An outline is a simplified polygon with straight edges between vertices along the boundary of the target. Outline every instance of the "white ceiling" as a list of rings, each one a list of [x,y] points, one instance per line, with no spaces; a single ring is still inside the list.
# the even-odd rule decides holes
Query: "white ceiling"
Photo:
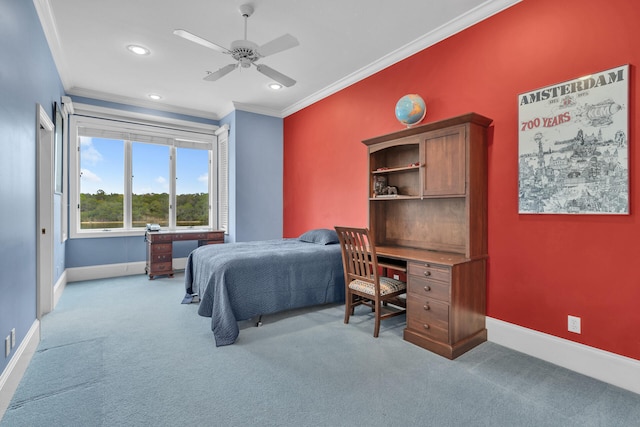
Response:
[[[281,0],[33,0],[66,92],[75,95],[219,120],[235,108],[280,117],[285,117],[319,100],[516,3],[521,0],[325,0],[319,1]],[[239,11],[239,5],[250,3],[256,10],[248,20],[248,39],[260,45],[287,33],[297,37],[300,46],[263,58],[259,61],[296,80],[298,84],[275,92],[267,87],[271,80],[253,68],[238,69],[214,82],[202,80],[208,73],[233,62],[231,57],[173,35],[173,29],[182,28],[224,47],[244,37],[244,20]],[[140,44],[151,50],[151,54],[143,57],[132,55],[125,47],[130,44]],[[150,101],[149,93],[161,94],[161,101]]]

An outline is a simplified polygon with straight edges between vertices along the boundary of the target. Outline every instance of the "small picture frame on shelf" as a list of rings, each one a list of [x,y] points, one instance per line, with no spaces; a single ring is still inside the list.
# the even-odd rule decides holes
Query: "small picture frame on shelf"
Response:
[[[383,175],[377,175],[375,176],[374,177],[374,196],[379,196],[383,194],[386,194],[386,189],[388,185],[387,182],[387,177]]]

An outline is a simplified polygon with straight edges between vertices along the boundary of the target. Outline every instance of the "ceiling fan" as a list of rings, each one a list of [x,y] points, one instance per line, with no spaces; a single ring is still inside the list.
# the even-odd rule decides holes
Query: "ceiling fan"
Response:
[[[177,29],[173,31],[173,34],[206,47],[225,54],[229,54],[236,62],[225,66],[214,72],[210,72],[203,80],[214,81],[219,79],[239,67],[248,68],[252,65],[256,66],[258,71],[287,87],[293,86],[297,81],[281,73],[266,65],[256,63],[259,59],[297,46],[299,43],[297,39],[289,34],[281,36],[261,46],[251,41],[247,40],[247,19],[253,14],[254,10],[253,6],[249,4],[245,4],[240,6],[239,10],[245,21],[244,35],[244,39],[232,41],[230,50],[200,37],[183,29]]]

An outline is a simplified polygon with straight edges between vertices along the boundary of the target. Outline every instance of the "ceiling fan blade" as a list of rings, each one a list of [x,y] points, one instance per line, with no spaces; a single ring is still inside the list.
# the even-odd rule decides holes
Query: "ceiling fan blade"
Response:
[[[173,31],[173,34],[206,47],[217,51],[223,53],[228,53],[226,54],[232,53],[228,49],[211,42],[198,36],[187,31],[182,29],[177,29]]]
[[[261,57],[265,57],[294,47],[299,45],[298,40],[293,36],[289,34],[286,34],[264,44],[257,49],[258,53]]]
[[[205,77],[204,76],[204,80],[210,81],[214,81],[219,79],[232,71],[238,67],[238,63],[233,63],[235,64],[230,64],[223,67],[216,71],[209,74]]]
[[[255,64],[259,72],[271,78],[281,84],[287,87],[290,87],[296,84],[295,80],[275,70],[274,69],[263,64]]]

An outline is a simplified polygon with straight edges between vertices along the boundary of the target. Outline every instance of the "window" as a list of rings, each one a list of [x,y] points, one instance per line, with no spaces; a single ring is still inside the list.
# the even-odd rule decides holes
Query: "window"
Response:
[[[80,143],[80,229],[84,230],[93,229],[124,229],[124,140],[80,136]]]
[[[105,118],[89,117],[81,113],[71,116],[70,125],[71,164],[70,169],[70,223],[72,237],[89,237],[140,234],[148,223],[158,223],[164,230],[189,227],[226,229],[228,202],[225,156],[223,166],[218,158],[218,140],[221,135],[227,136],[226,129],[214,133],[215,127],[211,125],[194,126],[196,131],[181,126],[116,119],[112,117]],[[221,168],[225,179],[219,183]],[[221,192],[220,185],[226,186]]]
[[[145,227],[147,223],[156,223],[163,227],[169,227],[170,187],[170,146],[132,142],[132,227]],[[208,223],[199,225],[208,225]]]
[[[178,147],[176,151],[176,204],[176,226],[202,226],[209,223],[209,196],[210,166],[209,153],[199,150]]]

